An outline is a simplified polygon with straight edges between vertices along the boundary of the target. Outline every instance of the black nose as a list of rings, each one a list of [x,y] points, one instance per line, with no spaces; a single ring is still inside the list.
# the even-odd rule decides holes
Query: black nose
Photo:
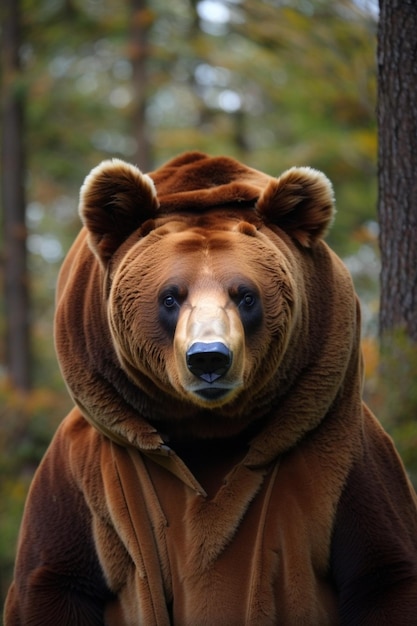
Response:
[[[186,356],[187,367],[193,374],[206,382],[212,383],[219,378],[225,375],[232,363],[232,353],[223,343],[219,342],[206,343],[202,342],[196,342],[188,350]]]

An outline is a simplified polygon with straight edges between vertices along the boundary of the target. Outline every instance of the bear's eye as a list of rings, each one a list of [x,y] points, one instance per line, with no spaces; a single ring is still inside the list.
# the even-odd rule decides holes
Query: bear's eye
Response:
[[[254,294],[250,292],[246,292],[243,296],[241,300],[240,305],[242,305],[248,308],[254,306],[256,302],[256,298]]]
[[[176,285],[169,285],[160,292],[159,297],[159,302],[162,307],[168,309],[166,310],[171,310],[177,307],[180,307],[186,296],[186,289],[180,287]]]
[[[187,294],[187,290],[176,285],[169,285],[161,291],[158,298],[159,304],[159,319],[162,326],[170,336],[174,335],[177,322],[181,306]]]
[[[232,289],[231,296],[238,308],[241,319],[246,333],[252,333],[256,331],[262,323],[263,317],[263,313],[262,302],[257,290],[246,285],[240,285],[236,290]]]
[[[170,295],[166,295],[163,299],[163,304],[166,308],[170,309],[174,307],[177,303],[176,299],[175,298],[172,294],[168,294]]]

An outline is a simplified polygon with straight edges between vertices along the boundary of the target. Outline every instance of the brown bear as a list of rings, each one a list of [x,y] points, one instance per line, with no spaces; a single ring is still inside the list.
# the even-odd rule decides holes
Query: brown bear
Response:
[[[360,310],[348,271],[322,239],[334,218],[332,186],[323,174],[310,168],[292,168],[276,179],[223,156],[212,158],[193,151],[174,159],[147,176],[121,160],[104,161],[88,175],[81,190],[80,213],[84,226],[63,264],[58,284],[55,332],[56,348],[62,372],[75,405],[58,430],[32,482],[21,529],[15,573],[5,608],[5,626],[337,626],[409,626],[417,624],[417,499],[392,442],[361,399]]]

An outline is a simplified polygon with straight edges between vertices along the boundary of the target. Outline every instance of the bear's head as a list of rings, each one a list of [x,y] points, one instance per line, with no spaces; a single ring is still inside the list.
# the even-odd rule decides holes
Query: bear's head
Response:
[[[323,174],[310,168],[292,168],[276,179],[224,157],[212,158],[192,152],[174,160],[147,176],[121,160],[104,161],[88,175],[81,190],[80,213],[84,228],[61,273],[56,329],[57,349],[63,371],[72,394],[87,418],[116,439],[127,428],[123,436],[145,447],[143,431],[149,435],[164,432],[204,437],[228,436],[284,408],[302,379],[307,385],[305,392],[313,400],[318,382],[328,390],[299,432],[311,429],[334,400],[348,362],[354,329],[356,318],[353,291],[344,269],[322,240],[333,218],[334,208],[332,186]],[[305,408],[298,393],[301,414]],[[85,365],[83,376],[76,367]]]

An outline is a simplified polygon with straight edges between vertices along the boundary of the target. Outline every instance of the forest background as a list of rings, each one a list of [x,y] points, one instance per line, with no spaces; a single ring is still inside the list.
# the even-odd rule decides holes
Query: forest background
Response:
[[[377,202],[376,56],[377,3],[365,0],[171,0],[125,0],[21,0],[22,29],[20,50],[21,70],[14,83],[24,103],[25,211],[28,276],[30,291],[30,380],[25,391],[14,386],[8,373],[6,349],[0,344],[0,594],[2,600],[11,577],[18,528],[30,479],[56,428],[71,406],[55,359],[52,333],[55,283],[60,264],[80,226],[77,213],[78,191],[87,172],[103,159],[114,156],[131,161],[147,172],[180,152],[190,149],[233,156],[276,177],[292,165],[309,165],[324,171],[334,184],[338,213],[328,241],[351,271],[363,308],[363,342],[367,401],[394,438],[413,480],[417,483],[417,426],[413,416],[417,402],[417,390],[413,389],[417,363],[408,360],[406,370],[396,358],[381,376],[378,342],[379,268]],[[0,296],[0,336],[6,333],[4,289]],[[3,261],[0,268],[1,287],[5,283]]]

